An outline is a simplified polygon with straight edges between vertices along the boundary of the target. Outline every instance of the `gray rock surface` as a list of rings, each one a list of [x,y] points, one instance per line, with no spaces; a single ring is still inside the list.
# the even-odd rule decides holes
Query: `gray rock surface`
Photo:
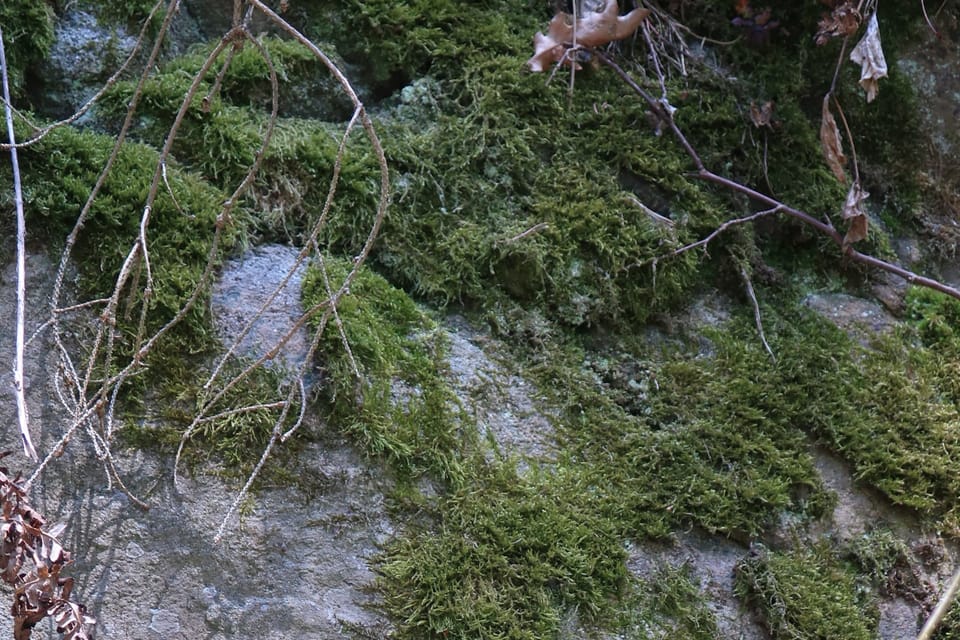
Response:
[[[76,111],[95,94],[135,47],[136,37],[121,30],[102,27],[94,14],[81,10],[72,10],[67,12],[58,20],[55,31],[55,41],[47,61],[44,75],[46,115],[65,118]]]
[[[450,341],[450,351],[448,359],[450,382],[461,400],[477,423],[481,435],[502,455],[543,461],[552,459],[554,429],[549,419],[539,409],[534,398],[535,388],[504,364],[499,363],[484,350],[484,345],[492,346],[490,336],[476,329],[460,316],[448,317],[445,325]]]
[[[294,329],[294,325],[303,313],[300,297],[301,285],[306,266],[305,262],[297,265],[298,250],[289,246],[277,245],[264,245],[253,249],[239,258],[227,261],[212,291],[211,304],[218,335],[226,348],[240,355],[258,359],[268,354],[288,333],[293,332],[278,353],[268,364],[293,369],[298,368],[308,354],[309,340],[305,328]]]
[[[67,572],[76,578],[75,595],[98,617],[97,638],[117,640],[341,638],[348,628],[371,637],[386,637],[391,626],[377,613],[370,559],[394,531],[383,500],[389,484],[385,471],[368,463],[341,437],[309,415],[305,427],[315,436],[297,461],[298,488],[265,488],[247,502],[219,545],[212,540],[226,509],[239,490],[238,482],[222,480],[206,468],[173,484],[171,458],[146,450],[115,449],[118,471],[131,493],[151,505],[148,511],[137,507],[108,479],[84,437],[77,435],[62,457],[54,460],[36,483],[29,499],[49,523],[65,522],[64,545],[73,552],[75,562]],[[66,420],[50,385],[55,366],[42,332],[27,353],[27,381],[37,447],[44,454],[59,436]],[[27,336],[45,316],[54,266],[42,255],[32,255],[27,263],[30,319]],[[11,264],[1,273],[0,308],[13,310],[15,302],[15,269]],[[6,443],[18,442],[12,392],[0,406]],[[0,360],[12,362],[13,332],[0,332]],[[13,470],[32,470],[20,452],[4,461]],[[48,623],[33,634],[38,639],[59,637]],[[0,615],[0,637],[11,637],[10,618]],[[2,376],[8,390],[12,376]]]

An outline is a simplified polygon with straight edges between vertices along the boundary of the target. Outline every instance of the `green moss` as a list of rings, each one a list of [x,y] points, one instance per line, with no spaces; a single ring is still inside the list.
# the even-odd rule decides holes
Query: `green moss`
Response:
[[[904,336],[896,340],[887,338],[867,360],[862,383],[867,382],[854,403],[863,417],[846,423],[835,423],[822,434],[854,464],[857,477],[877,487],[897,503],[912,507],[939,520],[938,527],[955,536],[960,529],[958,514],[956,454],[960,445],[956,427],[960,422],[957,406],[957,360],[926,349],[913,349],[903,346]]]
[[[705,262],[692,252],[673,260],[650,261],[750,210],[750,204],[687,177],[692,163],[669,136],[657,137],[645,105],[605,69],[578,72],[574,93],[523,70],[533,32],[545,26],[550,8],[519,0],[470,5],[439,0],[377,2],[293,3],[292,9],[332,18],[306,24],[349,60],[371,60],[369,95],[390,163],[395,199],[370,261],[337,304],[338,319],[327,316],[316,359],[325,386],[313,407],[401,478],[394,505],[417,510],[378,561],[385,601],[402,637],[554,637],[575,610],[587,624],[623,625],[640,638],[659,631],[681,638],[716,637],[715,625],[689,572],[671,569],[630,585],[624,563],[624,540],[664,537],[689,526],[746,541],[763,535],[788,512],[803,522],[829,513],[834,500],[814,469],[808,446],[813,438],[844,455],[860,479],[953,532],[957,524],[956,361],[942,346],[955,342],[951,307],[911,294],[920,340],[907,332],[869,352],[787,300],[763,306],[765,328],[778,359],[773,363],[759,343],[749,310],[694,345],[652,346],[640,336],[645,322],[712,284],[724,286],[728,258],[758,266],[774,252],[780,264],[825,263],[815,244],[799,245],[795,225],[779,223],[718,239]],[[837,47],[815,48],[810,41],[821,7],[783,1],[772,6],[783,26],[767,46],[736,45],[714,51],[717,72],[692,64],[688,78],[671,77],[667,89],[679,120],[710,167],[819,216],[838,214],[845,192],[823,163],[817,136],[820,100],[829,83]],[[435,304],[479,307],[500,335],[510,338],[555,412],[560,448],[554,465],[519,477],[508,462],[482,460],[474,430],[442,376],[446,351],[441,331],[397,284]],[[740,565],[739,589],[759,607],[777,637],[870,637],[876,616],[861,596],[855,573],[823,546],[788,552],[760,551]],[[264,128],[269,91],[265,64],[249,45],[235,59],[219,94],[203,107],[209,79],[190,108],[174,152],[180,166],[202,177],[192,209],[206,211],[247,172]],[[343,125],[283,116],[247,203],[254,219],[239,220],[263,236],[302,238],[320,213]],[[323,238],[328,251],[306,278],[303,301],[308,308],[328,298],[322,268],[336,290],[354,264],[348,259],[367,237],[377,194],[377,165],[366,142],[348,144],[337,200]],[[906,211],[907,170],[880,171],[903,154],[902,139],[881,143],[895,123],[914,131],[898,110],[912,107],[909,83],[894,73],[876,103],[848,108],[865,176],[876,183],[889,174],[897,185],[874,196],[892,211]],[[64,158],[52,146],[28,160],[51,170],[30,204],[60,236],[82,198],[104,149],[79,155],[95,138],[67,139]],[[89,254],[115,268],[118,238],[130,232],[143,182],[133,178],[156,156],[146,147],[135,145],[91,223]],[[156,147],[210,45],[164,66],[146,88],[135,133]],[[196,437],[187,453],[211,455],[241,469],[259,454],[273,424],[269,414],[211,422]],[[299,88],[327,86],[300,45],[264,37],[283,81],[283,102],[297,101]],[[164,274],[164,279],[189,284],[206,235],[168,212],[171,239],[159,241],[160,254],[185,241],[189,268]],[[735,37],[729,1],[704,2],[688,23],[706,36]],[[896,551],[878,538],[853,553],[862,575],[881,575]],[[132,86],[124,83],[109,93],[99,113],[114,120],[124,111]],[[753,102],[776,101],[774,128],[757,130],[747,116]],[[135,437],[177,443],[181,429],[135,430]],[[184,419],[198,399],[185,388],[169,417]],[[439,495],[425,498],[411,481],[426,476],[438,481]],[[267,373],[250,383],[258,393],[275,390],[277,381]],[[861,99],[846,72],[842,92],[844,104]],[[320,117],[343,120],[342,103],[334,102]],[[174,170],[175,190],[195,179]],[[674,222],[657,223],[638,202]],[[54,170],[75,180],[53,181]]]
[[[857,566],[861,574],[873,588],[883,591],[887,591],[894,572],[897,568],[908,567],[910,562],[910,552],[905,542],[888,529],[880,527],[867,531],[867,532],[850,541],[846,546],[846,554]]]
[[[813,466],[804,429],[804,411],[816,410],[789,381],[790,368],[772,364],[746,325],[737,325],[729,332],[711,334],[716,351],[710,359],[691,355],[649,352],[643,357],[624,352],[613,354],[605,364],[588,358],[589,370],[579,370],[585,354],[567,344],[567,356],[550,350],[531,373],[561,408],[564,445],[579,464],[584,464],[604,499],[608,517],[621,522],[626,535],[660,537],[677,528],[692,525],[745,540],[762,532],[787,510],[816,517],[827,512],[834,503]]]
[[[529,50],[530,8],[504,3],[503,12],[458,7],[434,0],[419,8],[365,3],[353,10],[327,9],[332,18],[316,28],[348,58],[375,45],[384,76],[430,72],[436,88],[414,124],[404,119],[405,103],[383,113],[383,135],[397,196],[373,258],[396,282],[442,305],[457,302],[490,306],[505,296],[576,326],[643,320],[682,299],[697,278],[711,277],[691,253],[650,267],[653,258],[703,235],[748,207],[730,194],[686,179],[690,159],[669,137],[657,138],[643,103],[607,70],[583,71],[572,96],[522,67]],[[729,52],[730,62],[754,70],[735,82],[705,67],[693,65],[689,76],[670,81],[669,90],[681,124],[710,167],[817,215],[838,215],[846,192],[823,163],[818,137],[819,99],[829,78],[828,51],[794,35],[760,49],[740,43]],[[250,46],[239,55],[208,112],[194,104],[175,154],[218,184],[234,184],[245,171],[264,125],[265,66]],[[334,148],[333,129],[293,119],[280,126],[290,134],[269,149],[256,194],[263,234],[302,233],[322,205]],[[367,233],[376,163],[361,143],[349,154],[337,208],[325,237],[336,251],[355,252]],[[165,130],[151,126],[172,116],[203,51],[168,66],[147,89],[142,134],[158,144]],[[311,63],[300,45],[265,39],[282,73],[302,79]],[[909,87],[891,80],[891,99],[863,112],[867,130],[899,118],[892,106],[909,99]],[[774,128],[758,130],[748,120],[749,102],[776,101]],[[778,7],[785,22],[815,25],[820,10]],[[129,86],[108,97],[109,113],[117,112],[128,100]],[[867,149],[860,155],[878,165],[898,149]],[[637,201],[678,223],[673,230],[653,221]],[[204,140],[216,153],[200,155],[183,140]],[[877,193],[888,211],[903,210],[897,196]],[[796,239],[794,224],[767,227]],[[481,56],[473,48],[481,35],[489,40]],[[787,252],[808,251],[792,240]],[[415,16],[427,25],[407,24]],[[505,19],[523,15],[519,24]]]
[[[245,197],[244,223],[253,235],[265,239],[302,240],[320,215],[327,197],[337,151],[345,126],[285,116],[278,122],[252,189]],[[236,57],[238,67],[225,75],[222,90],[208,101],[208,109],[201,102],[210,90],[214,78],[208,77],[188,109],[172,153],[185,166],[226,190],[233,190],[246,175],[261,144],[269,115],[260,108],[267,85],[265,65],[249,46]],[[345,217],[343,242],[358,246],[368,235],[378,201],[379,168],[367,142],[355,130],[342,160],[341,179],[331,217]],[[203,58],[202,53],[175,60],[145,85],[135,135],[156,146],[161,144]],[[263,45],[271,51],[281,72],[292,76],[307,72],[302,48],[277,39],[265,39]],[[135,85],[122,82],[106,95],[100,107],[101,116],[112,121],[121,120]],[[290,81],[281,86],[299,86],[299,82]]]
[[[124,446],[153,449],[169,455],[176,452],[186,431],[193,423],[198,412],[205,407],[204,419],[195,426],[186,442],[181,455],[184,465],[214,472],[233,479],[246,479],[261,457],[273,433],[282,411],[275,403],[286,398],[292,381],[290,373],[280,369],[259,367],[249,372],[239,384],[213,405],[206,407],[211,395],[220,389],[216,384],[211,391],[203,390],[211,372],[203,363],[164,360],[166,379],[152,393],[149,403],[140,403],[129,397],[125,407],[126,421],[121,435]],[[312,435],[307,428],[301,428],[281,447],[276,447],[258,477],[257,487],[264,484],[301,485],[307,481],[297,476],[296,460],[302,444]],[[222,370],[220,380],[230,380],[251,363],[242,360],[230,360]],[[299,397],[295,397],[280,428],[283,433],[293,427],[300,414]],[[257,409],[243,410],[260,405]]]
[[[148,250],[154,280],[150,299],[146,302],[138,296],[128,297],[120,310],[120,322],[135,327],[141,304],[149,304],[148,331],[154,331],[171,320],[193,291],[207,263],[223,192],[170,163],[166,169],[170,192],[161,184],[150,218]],[[54,250],[62,247],[115,143],[112,137],[62,127],[50,133],[41,142],[23,149],[20,154],[26,212],[32,237],[48,241]],[[74,256],[80,272],[82,293],[94,297],[108,296],[125,257],[138,237],[140,219],[159,156],[155,150],[141,144],[124,144],[78,238]],[[202,298],[178,329],[179,351],[194,351],[208,345],[209,324]],[[223,246],[229,246],[233,236],[228,230]]]
[[[281,115],[302,114],[309,110],[312,117],[325,120],[348,120],[352,114],[354,106],[342,91],[339,84],[309,49],[298,41],[281,39],[274,36],[261,36],[257,42],[267,53],[278,79],[278,96]],[[229,105],[246,106],[270,112],[272,96],[269,64],[258,48],[249,42],[241,41],[239,50],[233,50],[229,65],[221,78],[221,96]],[[217,42],[194,47],[188,54],[173,59],[163,67],[163,74],[176,74],[191,77],[201,69],[204,61],[213,50]],[[230,55],[229,48],[218,59],[213,69],[214,76],[220,71]],[[317,43],[322,50],[330,49],[322,43]]]
[[[925,345],[950,354],[960,354],[960,301],[930,289],[912,286],[907,292],[905,303],[907,316],[913,321]]]
[[[720,636],[715,617],[707,604],[709,596],[700,589],[688,563],[674,567],[663,565],[648,579],[634,579],[630,595],[622,600],[622,609],[616,619],[619,630],[618,637],[634,640],[653,640],[663,638],[675,640],[714,640]]]
[[[403,478],[409,479],[429,472],[435,478],[455,484],[463,479],[461,456],[471,437],[471,433],[462,433],[456,400],[440,375],[445,348],[442,338],[433,324],[405,293],[391,286],[381,277],[363,268],[350,286],[349,294],[340,299],[336,310],[343,327],[343,336],[338,332],[335,320],[329,317],[316,356],[325,375],[324,410],[330,421],[351,434],[367,453],[385,458]],[[303,296],[305,307],[309,308],[328,298],[322,269],[326,269],[332,291],[338,290],[353,266],[350,260],[339,258],[324,258],[323,263],[312,266],[304,279]],[[315,318],[313,326],[325,321]]]
[[[537,17],[526,0],[501,0],[481,5],[459,3],[446,0],[416,0],[399,4],[385,0],[349,0],[332,7],[327,3],[305,2],[305,11],[315,12],[307,29],[322,40],[333,41],[349,60],[362,60],[370,81],[381,87],[395,85],[397,79],[408,79],[427,73],[449,77],[461,76],[465,64],[522,50],[529,46],[533,32],[540,28]]]
[[[960,605],[954,603],[948,610],[941,623],[932,637],[932,640],[955,640],[960,638]]]
[[[436,527],[416,530],[388,545],[378,566],[388,608],[398,622],[399,638],[497,638],[534,639],[556,637],[567,610],[575,609],[583,621],[590,621],[609,607],[610,597],[618,592],[626,577],[623,549],[616,531],[591,506],[588,487],[580,486],[577,474],[547,473],[517,477],[511,466],[495,465],[479,472],[472,482],[439,502]]]
[[[49,4],[41,0],[7,0],[0,5],[0,25],[2,25],[6,59],[8,64],[8,78],[14,98],[25,89],[25,75],[31,66],[40,62],[47,56],[54,41],[54,12]]]
[[[785,638],[809,638],[845,640],[868,640],[876,637],[878,613],[857,591],[854,573],[834,556],[828,548],[821,545],[806,549],[782,552],[769,551],[761,546],[753,547],[749,556],[738,564],[736,572],[736,588],[738,595],[757,609],[774,640]]]
[[[442,304],[459,300],[482,303],[503,294],[558,314],[575,326],[624,317],[639,319],[680,296],[693,279],[696,261],[692,255],[669,261],[656,271],[638,267],[661,251],[661,247],[709,227],[723,216],[720,201],[681,177],[687,164],[677,149],[664,145],[636,123],[646,120],[642,105],[607,74],[583,78],[572,109],[565,109],[563,92],[520,70],[522,60],[506,57],[483,60],[454,94],[437,98],[436,124],[426,127],[396,118],[381,129],[397,195],[373,257],[400,282]],[[336,128],[302,120],[284,119],[266,155],[254,197],[262,209],[260,220],[288,233],[302,233],[321,211],[336,147]],[[248,95],[250,74],[242,70],[225,78],[224,89],[207,110],[192,104],[174,152],[179,160],[224,187],[236,183],[246,170],[264,126],[264,114],[232,103],[232,97]],[[359,141],[348,149],[335,208],[325,238],[337,251],[356,252],[367,235],[374,204],[377,164],[367,145]],[[159,145],[189,83],[189,74],[171,65],[145,88],[139,135]],[[635,203],[638,197],[660,211],[686,224],[676,239]],[[129,97],[130,85],[122,85],[107,97],[102,113],[118,117]],[[607,168],[592,168],[587,159],[611,158]],[[266,43],[281,52],[279,43]]]
[[[115,2],[108,0],[81,0],[81,4],[95,11],[100,21],[132,28],[138,27],[149,15],[151,11],[157,3],[156,0],[125,0],[121,2]],[[161,6],[155,21],[158,27],[165,8]]]

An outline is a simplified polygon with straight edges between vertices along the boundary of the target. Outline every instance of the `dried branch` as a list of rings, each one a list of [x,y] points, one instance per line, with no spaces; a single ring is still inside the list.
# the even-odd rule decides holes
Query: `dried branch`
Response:
[[[840,248],[842,255],[852,261],[896,275],[912,284],[935,290],[960,300],[960,290],[934,279],[922,276],[900,266],[858,251],[849,244],[844,243],[844,236],[827,221],[822,221],[807,213],[740,183],[708,170],[699,155],[675,121],[672,107],[661,103],[642,87],[608,55],[596,49],[593,53],[611,69],[639,96],[646,102],[651,110],[670,130],[674,137],[688,155],[696,169],[693,177],[715,184],[746,196],[764,206],[779,210],[826,236]]]
[[[706,248],[709,243],[724,232],[731,227],[753,222],[760,218],[779,213],[783,208],[778,206],[773,208],[760,211],[744,217],[727,220],[702,239],[675,249],[669,253],[630,265],[630,268],[636,268],[656,263],[662,260],[678,256],[691,250],[699,248]]]
[[[759,337],[764,348],[767,352],[773,362],[776,362],[776,357],[767,340],[765,334],[763,327],[762,316],[757,298],[749,274],[745,265],[741,264],[738,269],[738,271],[744,284],[748,297],[751,302],[754,313],[755,323]]]

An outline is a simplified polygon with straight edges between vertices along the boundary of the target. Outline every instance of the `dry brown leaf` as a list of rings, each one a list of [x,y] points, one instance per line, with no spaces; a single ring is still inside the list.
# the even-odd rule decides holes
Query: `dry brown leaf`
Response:
[[[829,93],[823,100],[820,134],[821,147],[827,163],[834,174],[841,183],[846,183],[846,176],[844,168],[847,160],[843,153],[840,133],[836,121],[829,108]]]
[[[54,616],[58,632],[64,633],[64,640],[89,640],[96,622],[83,606],[70,600],[74,579],[60,576],[61,570],[71,562],[69,551],[63,548],[58,538],[65,529],[64,525],[47,526],[44,518],[27,503],[25,492],[15,479],[10,478],[5,467],[0,468],[0,579],[14,586],[12,613],[14,640],[30,640],[33,628],[47,616]],[[1,458],[8,454],[0,453]]]
[[[750,109],[750,119],[754,126],[758,128],[764,127],[773,128],[773,123],[772,119],[775,103],[772,101],[767,101],[762,106],[758,106],[756,102],[751,102]]]
[[[863,190],[858,182],[853,182],[845,201],[842,213],[842,219],[849,222],[848,230],[843,239],[844,248],[867,237],[868,229],[868,218],[863,206],[863,201],[869,197],[869,193]]]
[[[843,37],[854,34],[860,26],[862,17],[853,2],[848,0],[835,6],[830,15],[824,15],[818,23],[818,31],[816,35],[816,44],[822,46],[832,38]]]
[[[855,63],[861,65],[861,75],[859,83],[866,91],[867,102],[873,102],[879,90],[878,80],[887,76],[888,71],[881,45],[877,16],[876,11],[868,21],[866,32],[860,41],[850,54],[850,59]]]
[[[574,45],[574,35],[578,46],[595,47],[626,38],[633,34],[650,11],[646,9],[635,9],[623,16],[619,16],[619,8],[617,0],[606,0],[603,10],[598,12],[588,12],[582,17],[577,18],[575,31],[573,16],[562,12],[556,14],[550,21],[546,35],[540,32],[534,35],[534,55],[526,63],[533,72],[541,72],[547,67],[562,60],[567,50]]]

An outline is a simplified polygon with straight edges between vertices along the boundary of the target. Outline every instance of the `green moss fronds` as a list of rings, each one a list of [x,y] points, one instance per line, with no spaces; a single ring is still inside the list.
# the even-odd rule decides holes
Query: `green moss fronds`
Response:
[[[805,638],[857,640],[871,640],[876,637],[878,613],[857,589],[855,574],[834,556],[828,547],[822,545],[779,553],[757,545],[751,549],[750,555],[738,564],[736,572],[736,589],[739,596],[752,604],[758,611],[774,639]]]
[[[324,401],[329,419],[354,437],[362,448],[370,454],[386,459],[401,478],[411,479],[428,472],[436,479],[456,484],[463,480],[462,456],[472,435],[461,431],[461,417],[452,392],[441,376],[445,345],[434,324],[403,291],[393,287],[381,277],[363,268],[351,285],[349,294],[339,300],[337,312],[343,327],[343,336],[339,334],[332,319],[328,323],[318,348],[316,359],[325,376]],[[354,264],[348,259],[327,257],[307,271],[303,285],[304,305],[309,308],[328,298],[321,269],[326,269],[333,291],[339,289]]]
[[[714,640],[720,636],[715,616],[707,604],[709,596],[701,590],[689,563],[676,566],[663,565],[648,579],[634,579],[630,592],[621,602],[621,609],[615,619],[620,629],[619,637],[635,640],[657,640],[663,638],[674,640]]]
[[[54,42],[54,10],[45,0],[5,0],[0,6],[0,25],[2,25],[6,59],[8,64],[7,72],[12,94],[16,97],[24,91],[24,76],[30,67],[42,61],[48,54]]]
[[[680,526],[696,525],[710,531],[747,539],[766,530],[786,510],[817,517],[832,508],[833,500],[814,469],[803,427],[802,406],[792,394],[798,391],[785,381],[791,372],[772,364],[746,323],[712,335],[717,353],[711,358],[651,353],[645,358],[624,353],[611,357],[607,368],[634,372],[624,377],[578,368],[583,356],[573,349],[568,358],[553,351],[532,373],[544,389],[556,389],[548,397],[561,406],[563,443],[589,470],[606,501],[608,516],[621,522],[626,536],[659,537]]]
[[[582,485],[576,474],[546,473],[518,477],[510,466],[498,465],[481,469],[471,482],[438,503],[436,527],[416,530],[388,545],[379,564],[388,609],[398,621],[401,637],[491,639],[495,638],[534,639],[557,637],[566,611],[574,607],[585,622],[607,610],[612,596],[618,592],[626,577],[623,549],[616,531],[592,508],[588,488]]]

